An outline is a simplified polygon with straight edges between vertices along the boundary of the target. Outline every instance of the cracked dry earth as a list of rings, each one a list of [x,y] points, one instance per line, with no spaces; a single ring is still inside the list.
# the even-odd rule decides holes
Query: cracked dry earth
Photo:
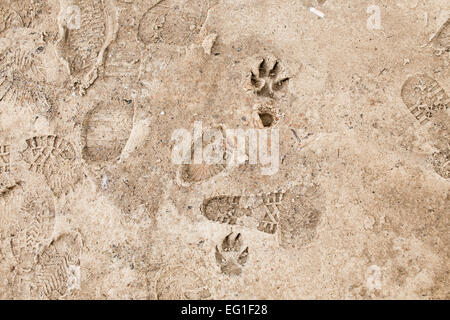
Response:
[[[446,0],[349,1],[279,0],[0,0],[0,299],[449,299],[450,129],[450,3]],[[233,168],[219,164],[173,164],[173,132],[178,129],[191,130],[198,121],[217,130],[262,128],[279,130],[279,171],[270,175],[261,174],[261,165],[247,162]],[[379,7],[380,28],[368,28],[371,4]],[[310,8],[324,13],[318,17]]]

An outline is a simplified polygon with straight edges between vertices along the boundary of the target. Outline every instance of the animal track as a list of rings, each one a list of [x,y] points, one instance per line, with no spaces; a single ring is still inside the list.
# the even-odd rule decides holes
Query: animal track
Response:
[[[10,146],[8,145],[0,145],[0,174],[6,173],[10,173],[11,169],[10,158]]]
[[[445,52],[450,52],[450,19],[448,19],[442,26],[438,32],[437,32],[432,41],[433,46],[435,50],[435,54],[437,55],[441,55]]]
[[[281,245],[285,247],[302,246],[311,242],[314,238],[322,213],[318,210],[304,197],[291,191],[287,192],[276,192],[262,195],[244,196],[219,196],[207,199],[203,202],[200,209],[203,215],[209,220],[233,225],[240,225],[258,230],[265,233],[272,234],[279,233],[281,238]]]
[[[170,45],[185,46],[191,44],[198,34],[206,18],[207,12],[211,1],[206,0],[162,0],[150,8],[144,15],[141,20],[139,25],[138,36],[141,41],[146,45],[154,43],[164,43]]]
[[[60,14],[58,19],[60,32],[57,48],[58,54],[66,68],[72,77],[74,86],[79,89],[81,95],[84,91],[89,88],[98,77],[98,68],[103,64],[105,52],[113,39],[116,14],[114,13],[113,6],[110,0],[75,0],[71,1],[70,5],[79,7],[81,16],[79,27],[71,25],[73,17],[69,7],[65,0],[60,0]]]
[[[285,87],[289,80],[281,66],[280,62],[274,58],[262,58],[259,63],[258,66],[251,71],[250,83],[255,93],[259,96],[274,98],[276,93]]]
[[[252,115],[253,123],[254,127],[261,129],[268,128],[275,126],[277,124],[280,117],[280,113],[278,109],[276,109],[271,106],[262,106],[256,105],[258,106],[254,106],[254,109]]]
[[[242,271],[242,266],[244,266],[248,259],[249,250],[247,246],[241,253],[242,241],[242,237],[240,233],[236,234],[230,233],[223,239],[220,250],[216,245],[215,250],[215,256],[217,264],[221,267],[221,272],[229,276],[234,275],[240,275]]]
[[[69,293],[75,289],[79,289],[80,283],[80,260],[82,248],[82,243],[81,236],[77,233],[66,233],[61,235],[44,248],[37,258],[36,277],[39,293],[42,298],[53,299],[57,299]]]
[[[100,103],[86,115],[83,125],[83,137],[85,144],[83,151],[83,156],[85,160],[94,161],[112,161],[118,159],[129,138],[132,128],[134,111],[133,106],[123,102],[112,101],[110,104],[104,103]]]
[[[196,273],[181,266],[176,266],[174,267],[170,267],[163,269],[156,279],[155,286],[156,298],[159,300],[194,300],[207,299],[211,295],[203,280]]]
[[[403,85],[401,93],[402,98],[405,104],[418,121],[423,125],[427,123],[438,114],[446,111],[450,105],[450,99],[444,90],[437,81],[430,77],[425,75],[418,75],[408,78]]]
[[[47,240],[51,237],[53,231],[55,220],[55,208],[53,198],[48,190],[38,187],[32,187],[36,190],[26,192],[23,197],[24,201],[20,208],[18,218],[13,236],[10,241],[12,253],[22,269],[32,269],[35,265],[35,260],[37,256]]]
[[[41,110],[47,111],[51,109],[51,101],[48,96],[48,88],[45,82],[45,78],[42,59],[44,59],[43,54],[46,49],[46,45],[42,38],[42,34],[34,30],[30,29],[17,28],[8,32],[7,36],[0,40],[0,101],[4,100],[13,104],[26,107],[31,111],[34,111],[38,105]]]

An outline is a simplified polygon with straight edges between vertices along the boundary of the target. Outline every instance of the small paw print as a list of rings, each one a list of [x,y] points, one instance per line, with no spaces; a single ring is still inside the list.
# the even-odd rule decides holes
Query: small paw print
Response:
[[[275,93],[283,89],[288,83],[289,79],[283,71],[280,63],[277,59],[271,58],[264,58],[259,62],[258,66],[251,71],[251,77],[250,79],[251,85],[255,93],[259,96],[274,98],[275,97]]]
[[[217,245],[216,247],[215,254],[216,261],[220,267],[222,273],[229,276],[234,275],[240,275],[242,271],[242,266],[244,266],[248,259],[248,246],[241,252],[240,250],[242,246],[242,237],[239,232],[236,236],[234,233],[230,233],[223,239],[220,251]]]

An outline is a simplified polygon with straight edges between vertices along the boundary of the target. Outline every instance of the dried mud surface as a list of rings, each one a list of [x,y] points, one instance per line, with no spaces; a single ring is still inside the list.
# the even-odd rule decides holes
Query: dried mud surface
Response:
[[[0,0],[0,299],[449,299],[450,136],[450,6],[448,0],[349,1],[271,0]],[[227,129],[279,129],[279,170],[274,174],[262,176],[260,165],[244,164],[234,168],[218,164],[173,164],[173,132],[178,129],[190,130],[196,122],[223,132]],[[380,28],[368,29],[372,3],[380,9]],[[310,8],[323,12],[322,18]]]

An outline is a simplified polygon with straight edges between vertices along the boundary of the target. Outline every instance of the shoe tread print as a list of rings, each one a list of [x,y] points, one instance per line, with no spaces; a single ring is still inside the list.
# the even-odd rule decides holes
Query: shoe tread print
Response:
[[[46,181],[56,196],[60,196],[70,191],[81,178],[80,169],[75,165],[76,153],[72,144],[64,139],[56,135],[44,135],[42,136],[35,136],[26,140],[26,148],[20,152],[22,159],[28,166],[28,170],[34,173],[41,174],[45,177]]]
[[[291,191],[286,192],[275,192],[261,195],[243,196],[227,196],[223,195],[205,199],[200,207],[200,211],[208,220],[220,223],[234,225],[240,225],[260,231],[271,235],[280,234],[281,246],[286,248],[299,247],[305,246],[313,241],[316,235],[317,228],[321,220],[322,212],[313,206],[306,197],[302,196]]]
[[[434,79],[426,75],[420,74],[408,78],[403,85],[401,91],[401,96],[403,101],[413,116],[423,125],[435,120],[434,118],[446,112],[450,106],[450,98],[439,83]]]
[[[74,289],[78,289],[80,284],[80,263],[82,244],[81,236],[78,232],[62,233],[41,251],[37,259],[36,278],[40,297],[46,299],[58,299],[69,293]]]
[[[58,20],[60,33],[57,45],[57,54],[71,76],[74,88],[78,89],[80,95],[83,95],[88,88],[94,83],[98,76],[98,69],[104,64],[105,54],[114,37],[115,21],[117,17],[111,0],[76,0],[70,1],[64,0],[60,0],[60,14]],[[71,25],[73,16],[68,16],[71,12],[70,8],[79,8],[80,20],[79,26]]]
[[[450,119],[448,115],[448,111],[450,106],[450,99],[442,86],[434,79],[427,75],[421,74],[409,77],[402,86],[401,96],[404,103],[411,113],[421,125],[425,125],[432,124],[441,129],[442,135],[437,138],[434,144],[437,150],[429,158],[435,172],[443,178],[450,179],[450,140],[449,136],[450,132]]]

